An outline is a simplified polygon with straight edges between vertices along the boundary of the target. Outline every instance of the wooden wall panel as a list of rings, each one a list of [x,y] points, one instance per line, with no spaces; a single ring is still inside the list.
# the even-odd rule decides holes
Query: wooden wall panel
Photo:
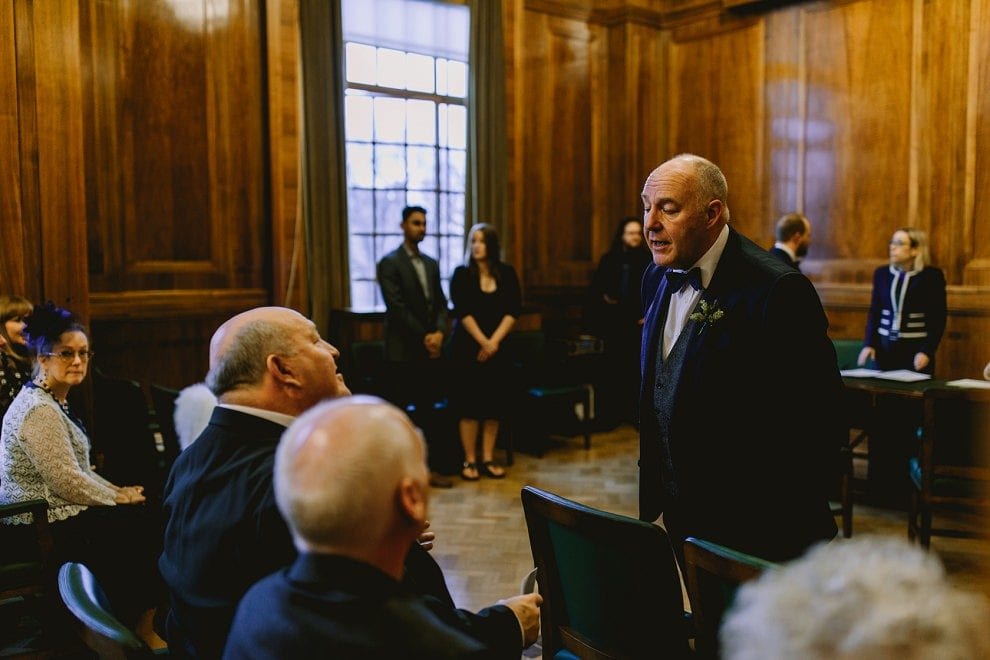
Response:
[[[907,224],[912,214],[917,215],[912,183],[912,106],[913,16],[911,1],[834,3],[800,10],[805,24],[801,32],[807,73],[805,86],[806,106],[802,208],[816,222],[815,243],[824,243],[833,254],[865,258],[855,261],[853,273],[842,268],[847,262],[822,262],[818,274],[828,280],[869,282],[874,262],[886,258],[888,241],[894,228]]]
[[[189,2],[179,5],[160,2],[123,3],[89,0],[83,28],[90,86],[87,113],[87,188],[90,199],[89,243],[92,292],[107,292],[188,289],[261,288],[267,278],[264,95],[259,4],[246,0],[227,3]]]
[[[969,24],[960,26],[960,30],[968,28],[969,57],[968,62],[969,77],[967,83],[967,144],[965,174],[966,183],[965,192],[966,206],[963,216],[965,220],[964,245],[960,246],[960,251],[968,257],[963,265],[962,284],[990,288],[990,200],[987,193],[990,189],[990,0],[972,0]]]
[[[590,225],[594,182],[591,175],[591,115],[589,66],[590,30],[584,21],[525,10],[519,18],[525,51],[517,72],[521,93],[515,102],[525,117],[514,151],[517,180],[523,184],[516,188],[514,219],[528,284],[537,287],[558,283],[579,284],[585,280],[588,265],[592,259],[590,234],[573,229]]]
[[[666,153],[662,154],[661,161],[681,152],[695,153],[711,160],[721,167],[729,184],[729,204],[733,226],[760,244],[767,244],[763,153],[764,79],[763,55],[764,35],[763,22],[741,21],[711,27],[706,23],[675,31],[670,47],[670,85],[666,97],[671,109]]]

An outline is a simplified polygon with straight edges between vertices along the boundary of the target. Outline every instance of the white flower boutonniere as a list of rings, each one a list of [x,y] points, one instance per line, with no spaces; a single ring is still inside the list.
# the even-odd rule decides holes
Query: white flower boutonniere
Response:
[[[724,315],[724,310],[720,309],[717,300],[712,302],[702,299],[699,304],[698,310],[689,316],[689,320],[701,323],[698,332],[699,335],[710,325],[721,319]]]

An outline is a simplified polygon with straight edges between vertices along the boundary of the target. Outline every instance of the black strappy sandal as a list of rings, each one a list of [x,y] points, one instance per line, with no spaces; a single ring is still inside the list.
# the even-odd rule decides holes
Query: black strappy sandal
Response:
[[[479,480],[480,476],[478,464],[475,462],[464,462],[461,472],[462,479],[469,481],[475,481]],[[473,477],[469,473],[470,469],[474,471]]]

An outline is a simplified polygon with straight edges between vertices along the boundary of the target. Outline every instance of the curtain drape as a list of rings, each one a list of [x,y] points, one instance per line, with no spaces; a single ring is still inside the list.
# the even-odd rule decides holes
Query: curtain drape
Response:
[[[505,258],[509,261],[517,248],[508,218],[507,183],[507,146],[505,104],[505,77],[502,0],[468,0],[471,13],[468,111],[469,115],[469,187],[466,219],[469,223],[486,222],[493,225],[499,233]]]
[[[323,0],[300,0],[300,30],[302,78],[302,160],[303,214],[311,317],[323,335],[327,337],[331,309],[350,306],[350,291],[344,122],[343,53],[340,3]]]

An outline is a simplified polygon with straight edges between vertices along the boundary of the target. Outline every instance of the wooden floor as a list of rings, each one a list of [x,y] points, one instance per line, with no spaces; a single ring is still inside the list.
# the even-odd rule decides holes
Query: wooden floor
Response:
[[[458,480],[453,489],[432,491],[430,518],[438,539],[433,553],[445,572],[450,589],[459,607],[479,609],[507,596],[519,593],[521,580],[533,566],[520,499],[521,487],[530,484],[595,507],[630,516],[637,516],[637,483],[638,436],[632,427],[624,426],[615,430],[593,435],[591,449],[586,451],[580,438],[558,442],[541,458],[517,452],[515,463],[504,480],[483,479],[477,483]],[[990,598],[990,541],[935,538],[931,547],[942,559],[953,581],[967,588],[982,591]],[[906,538],[906,513],[858,504],[854,508],[854,536],[869,533],[891,535]]]

